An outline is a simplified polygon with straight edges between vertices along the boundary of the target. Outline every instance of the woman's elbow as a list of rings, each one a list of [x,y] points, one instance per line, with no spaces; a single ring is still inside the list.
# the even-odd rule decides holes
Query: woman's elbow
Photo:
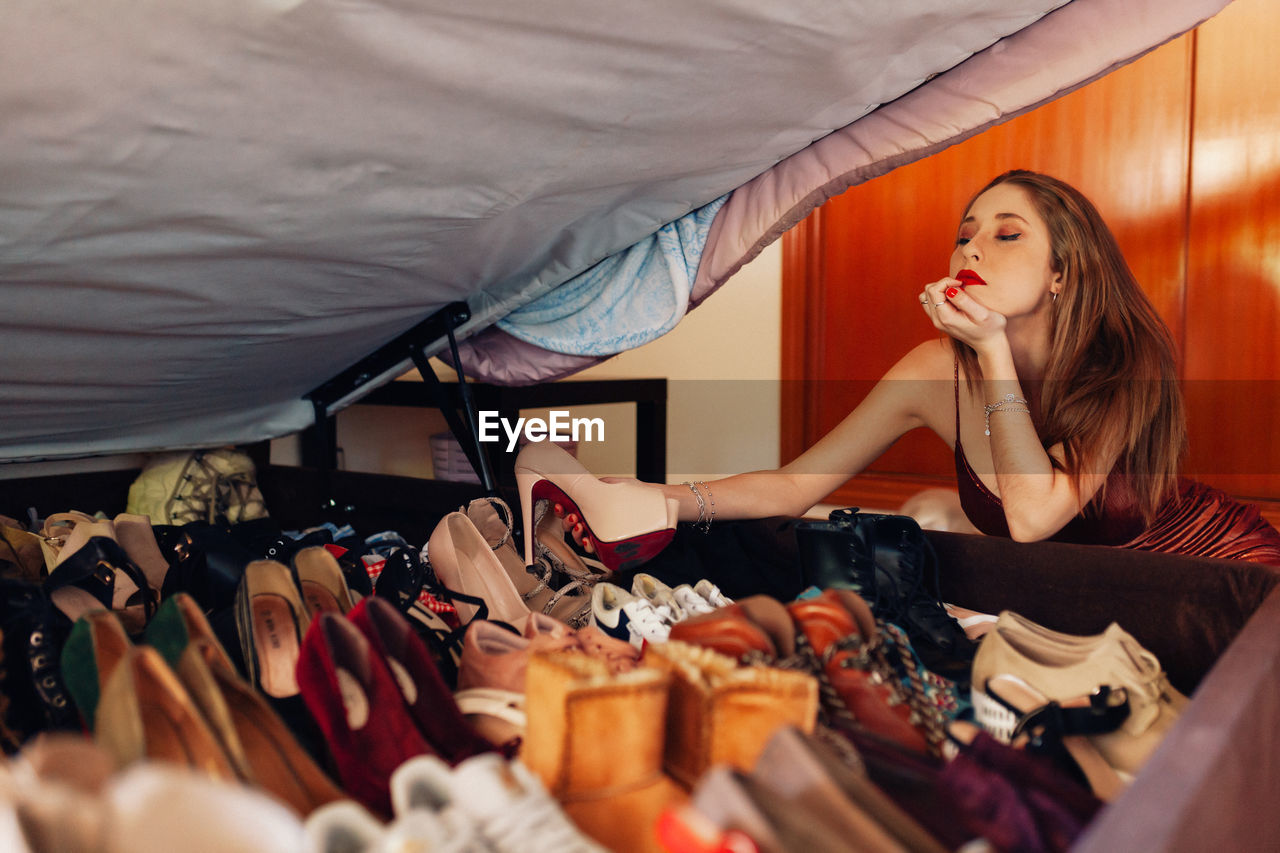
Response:
[[[1059,530],[1062,525],[1054,526],[1045,524],[1043,519],[1021,517],[1016,514],[1006,511],[1006,520],[1009,531],[1010,538],[1018,542],[1033,542],[1042,541],[1049,538]]]
[[[772,510],[768,515],[797,518],[803,517],[821,501],[811,501],[805,498],[798,499],[789,498],[781,500],[773,505]]]

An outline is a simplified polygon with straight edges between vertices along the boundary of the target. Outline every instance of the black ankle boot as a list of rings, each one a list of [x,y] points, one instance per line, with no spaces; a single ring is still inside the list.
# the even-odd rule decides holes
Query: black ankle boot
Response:
[[[806,583],[821,588],[845,588],[854,590],[870,604],[875,617],[902,627],[926,667],[952,680],[966,681],[976,646],[944,608],[937,597],[937,558],[915,519],[906,516],[857,513],[857,507],[833,511],[826,522],[803,522],[795,528]],[[926,588],[925,577],[932,572],[934,593]]]

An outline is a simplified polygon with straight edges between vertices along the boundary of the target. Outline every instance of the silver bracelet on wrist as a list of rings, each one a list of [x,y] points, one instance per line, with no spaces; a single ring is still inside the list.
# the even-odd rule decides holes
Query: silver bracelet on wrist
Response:
[[[700,517],[698,529],[704,534],[708,533],[711,528],[716,513],[714,496],[709,486],[704,482],[698,480],[697,485],[706,492],[706,498],[709,505],[709,512],[704,522]]]
[[[704,499],[694,482],[685,481],[683,485],[687,486],[693,494],[698,504],[698,519],[692,523],[696,526],[705,524],[706,514],[706,504]]]
[[[1025,399],[1010,393],[995,402],[984,406],[985,430],[985,435],[990,437],[990,415],[997,412],[1009,412],[1030,414],[1029,402]]]
[[[713,494],[705,482],[700,481],[692,482],[687,481],[682,484],[687,486],[693,494],[697,502],[699,511],[697,520],[693,522],[694,528],[705,534],[709,531],[715,516],[715,503]],[[706,499],[702,493],[702,489],[706,489]],[[710,503],[710,510],[708,514],[708,499]]]

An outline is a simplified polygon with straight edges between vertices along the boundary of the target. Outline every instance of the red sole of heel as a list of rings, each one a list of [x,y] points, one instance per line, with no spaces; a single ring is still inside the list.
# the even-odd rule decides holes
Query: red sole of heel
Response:
[[[562,490],[552,482],[544,479],[536,482],[531,491],[531,501],[546,500],[563,505],[566,514],[573,513],[581,519],[586,534],[594,544],[597,558],[611,571],[621,571],[636,567],[648,561],[666,547],[674,537],[675,529],[665,528],[614,541],[603,540],[594,533],[585,515],[574,501]]]

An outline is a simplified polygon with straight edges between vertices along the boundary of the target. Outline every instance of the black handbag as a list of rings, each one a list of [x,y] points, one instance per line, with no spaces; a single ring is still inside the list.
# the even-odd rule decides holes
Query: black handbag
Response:
[[[823,589],[835,587],[853,590],[867,601],[876,617],[904,629],[918,655],[928,668],[952,678],[965,675],[977,647],[941,605],[938,592],[938,561],[934,549],[916,521],[908,516],[859,512],[857,507],[831,511],[827,521],[805,521],[797,525],[796,533],[805,584]],[[925,579],[932,580],[930,591]]]

